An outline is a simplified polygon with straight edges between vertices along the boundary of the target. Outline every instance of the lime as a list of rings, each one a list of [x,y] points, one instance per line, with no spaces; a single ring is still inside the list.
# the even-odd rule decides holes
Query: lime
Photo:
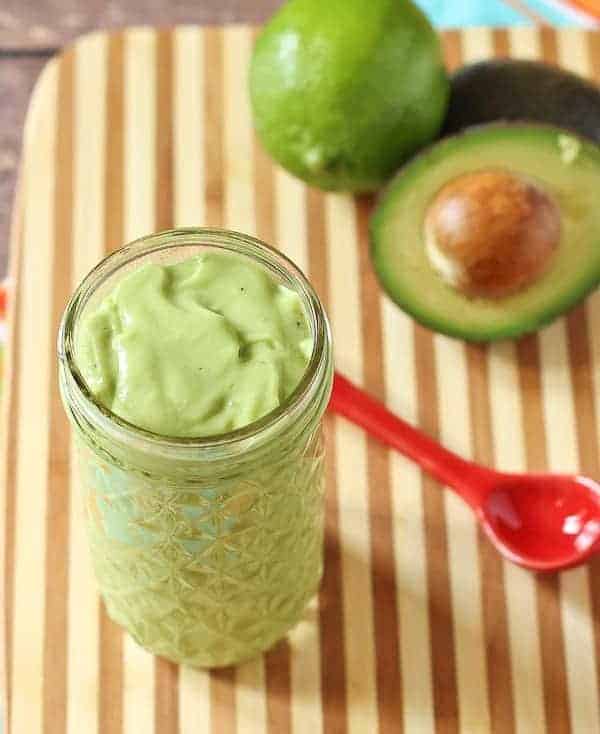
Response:
[[[408,0],[291,0],[277,12],[257,39],[250,70],[250,91],[255,127],[264,147],[286,169],[311,184],[327,190],[367,191],[376,189],[417,149],[435,137],[441,126],[446,108],[449,88],[438,37],[423,13]]]

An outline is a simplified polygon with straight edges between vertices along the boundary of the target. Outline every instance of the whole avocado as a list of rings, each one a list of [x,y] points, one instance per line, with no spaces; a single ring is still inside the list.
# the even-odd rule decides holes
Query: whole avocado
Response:
[[[501,120],[527,120],[554,125],[571,130],[600,144],[600,90],[598,86],[569,71],[538,61],[518,59],[495,59],[481,61],[462,67],[452,74],[450,99],[443,130],[443,136],[454,134],[468,127]]]
[[[285,168],[310,184],[326,190],[361,192],[376,190],[413,153],[436,136],[442,124],[449,96],[449,85],[438,37],[423,13],[408,0],[290,0],[274,16],[257,39],[250,68],[250,92],[255,128],[265,148]]]

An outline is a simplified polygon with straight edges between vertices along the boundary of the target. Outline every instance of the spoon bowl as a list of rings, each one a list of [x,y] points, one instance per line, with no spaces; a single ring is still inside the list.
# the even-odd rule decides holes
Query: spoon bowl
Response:
[[[600,484],[583,476],[539,474],[521,475],[496,474],[497,482],[476,510],[485,531],[502,554],[510,560],[536,571],[556,571],[572,567],[586,561],[600,546]]]

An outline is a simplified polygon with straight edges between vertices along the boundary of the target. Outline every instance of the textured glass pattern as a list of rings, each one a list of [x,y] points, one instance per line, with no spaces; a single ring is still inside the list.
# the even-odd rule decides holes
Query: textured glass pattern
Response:
[[[109,614],[145,648],[177,662],[197,666],[220,666],[236,663],[270,647],[298,621],[308,600],[316,592],[322,572],[323,503],[323,459],[321,429],[313,427],[290,448],[270,454],[255,466],[246,464],[240,472],[231,466],[210,481],[175,483],[118,466],[81,441],[79,449],[87,523],[94,567]]]

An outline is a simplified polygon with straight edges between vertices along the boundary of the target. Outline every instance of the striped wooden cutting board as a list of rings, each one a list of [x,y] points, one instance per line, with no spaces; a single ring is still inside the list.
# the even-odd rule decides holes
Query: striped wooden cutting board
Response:
[[[463,455],[509,470],[577,470],[599,477],[600,357],[600,294],[536,336],[488,347],[469,346],[421,329],[382,296],[369,268],[366,239],[370,200],[314,192],[272,165],[253,138],[246,96],[246,73],[254,31],[243,26],[225,29],[132,30],[120,35],[89,35],[46,68],[31,101],[13,243],[10,353],[5,407],[4,578],[5,686],[11,734],[200,734],[285,734],[427,732],[599,732],[600,562],[551,578],[539,578],[503,562],[479,533],[467,508],[401,457],[389,452],[343,420],[329,420],[326,573],[320,596],[286,642],[255,662],[212,674],[177,667],[145,653],[108,620],[96,594],[87,555],[69,433],[57,391],[55,337],[59,316],[74,285],[105,253],[142,234],[174,225],[221,225],[253,233],[280,246],[308,272],[327,305],[335,333],[337,366],[348,376]],[[539,56],[600,80],[600,34],[518,28],[510,31],[479,29],[443,35],[449,65],[495,55]]]

